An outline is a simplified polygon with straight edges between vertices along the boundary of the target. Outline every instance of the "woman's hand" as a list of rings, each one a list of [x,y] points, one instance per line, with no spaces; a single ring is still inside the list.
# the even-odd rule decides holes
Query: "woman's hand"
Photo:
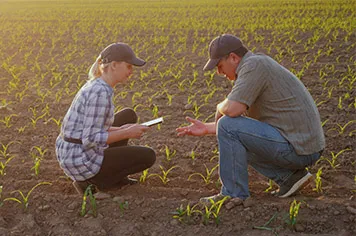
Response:
[[[120,127],[127,134],[128,138],[134,138],[138,139],[142,137],[142,135],[150,128],[144,125],[138,124],[126,124]]]
[[[204,123],[198,120],[188,117],[186,117],[186,120],[191,123],[191,125],[183,127],[178,128],[175,130],[179,133],[176,135],[181,136],[187,135],[198,136],[202,136],[208,134],[208,129]]]

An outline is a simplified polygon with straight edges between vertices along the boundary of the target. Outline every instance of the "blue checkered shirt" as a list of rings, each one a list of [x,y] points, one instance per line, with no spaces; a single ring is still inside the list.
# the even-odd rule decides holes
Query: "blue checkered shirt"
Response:
[[[112,126],[114,119],[114,107],[112,102],[113,90],[106,82],[99,78],[88,82],[79,90],[63,120],[61,128],[61,132],[56,141],[56,155],[60,165],[67,176],[74,180],[81,181],[91,178],[99,172],[104,156],[104,151],[108,146],[106,142],[108,138],[108,129]],[[62,136],[81,140],[83,144],[77,144],[64,141]]]

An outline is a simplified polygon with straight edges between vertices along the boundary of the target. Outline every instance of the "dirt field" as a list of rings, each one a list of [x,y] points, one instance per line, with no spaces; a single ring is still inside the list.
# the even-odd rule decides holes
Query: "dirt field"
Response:
[[[276,1],[267,3],[256,1],[152,1],[93,1],[89,3],[70,1],[0,1],[0,120],[0,168],[0,235],[145,235],[149,236],[174,235],[356,235],[356,46],[355,1]],[[281,199],[271,196],[267,179],[257,173],[253,169],[249,170],[251,198],[243,205],[230,208],[225,205],[221,208],[219,225],[212,220],[203,223],[201,214],[195,214],[185,221],[174,220],[173,213],[181,206],[193,205],[202,197],[218,193],[220,188],[217,170],[212,173],[211,183],[205,184],[202,178],[196,175],[187,180],[192,173],[205,173],[205,164],[209,170],[218,164],[216,137],[177,137],[174,129],[184,124],[187,115],[212,122],[216,106],[229,92],[232,86],[228,80],[211,73],[204,73],[202,69],[208,57],[207,47],[210,40],[221,33],[229,33],[239,35],[251,50],[268,54],[299,76],[311,93],[319,109],[327,143],[322,159],[309,170],[316,178],[319,169],[322,191],[315,191],[317,183],[313,182],[297,195],[287,199]],[[55,157],[54,142],[59,133],[59,121],[63,118],[75,94],[85,81],[88,69],[104,46],[115,41],[128,42],[140,57],[149,61],[143,69],[135,69],[135,74],[128,83],[116,88],[114,101],[118,110],[124,107],[134,107],[143,122],[163,115],[166,121],[159,127],[154,127],[139,140],[131,140],[130,144],[148,145],[156,151],[157,161],[148,173],[162,174],[160,167],[167,169],[177,165],[168,175],[169,181],[165,184],[156,176],[151,176],[141,183],[108,192],[109,198],[97,200],[97,218],[89,211],[85,216],[81,216],[82,197],[76,193],[70,180],[62,172]],[[289,220],[290,206],[294,199],[301,203],[296,225],[292,226]],[[42,182],[52,183],[38,186],[29,195],[27,208],[13,200],[4,200],[14,197],[23,202],[18,190],[25,195],[37,184]],[[174,155],[167,157],[166,146]],[[140,179],[141,173],[131,177]],[[88,201],[87,209],[92,210]],[[35,173],[37,163],[39,173]]]

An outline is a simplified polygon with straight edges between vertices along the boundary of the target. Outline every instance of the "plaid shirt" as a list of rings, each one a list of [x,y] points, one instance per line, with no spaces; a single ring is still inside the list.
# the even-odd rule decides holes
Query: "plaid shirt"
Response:
[[[56,141],[56,155],[60,165],[66,174],[73,180],[82,181],[91,178],[99,172],[104,156],[104,149],[108,147],[106,143],[108,136],[108,130],[111,126],[114,120],[114,107],[112,102],[113,90],[106,82],[99,78],[88,82],[79,90],[63,120],[61,132]],[[67,142],[62,139],[61,134],[65,137],[82,140],[82,144],[78,144]]]

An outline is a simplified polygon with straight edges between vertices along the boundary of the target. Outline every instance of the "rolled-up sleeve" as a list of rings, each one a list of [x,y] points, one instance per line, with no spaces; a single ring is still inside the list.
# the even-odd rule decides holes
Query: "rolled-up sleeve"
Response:
[[[84,112],[83,133],[82,139],[84,148],[86,149],[97,148],[101,147],[106,148],[107,147],[108,131],[105,126],[109,117],[110,109],[110,95],[105,91],[101,91],[95,94],[90,94],[88,97]]]

